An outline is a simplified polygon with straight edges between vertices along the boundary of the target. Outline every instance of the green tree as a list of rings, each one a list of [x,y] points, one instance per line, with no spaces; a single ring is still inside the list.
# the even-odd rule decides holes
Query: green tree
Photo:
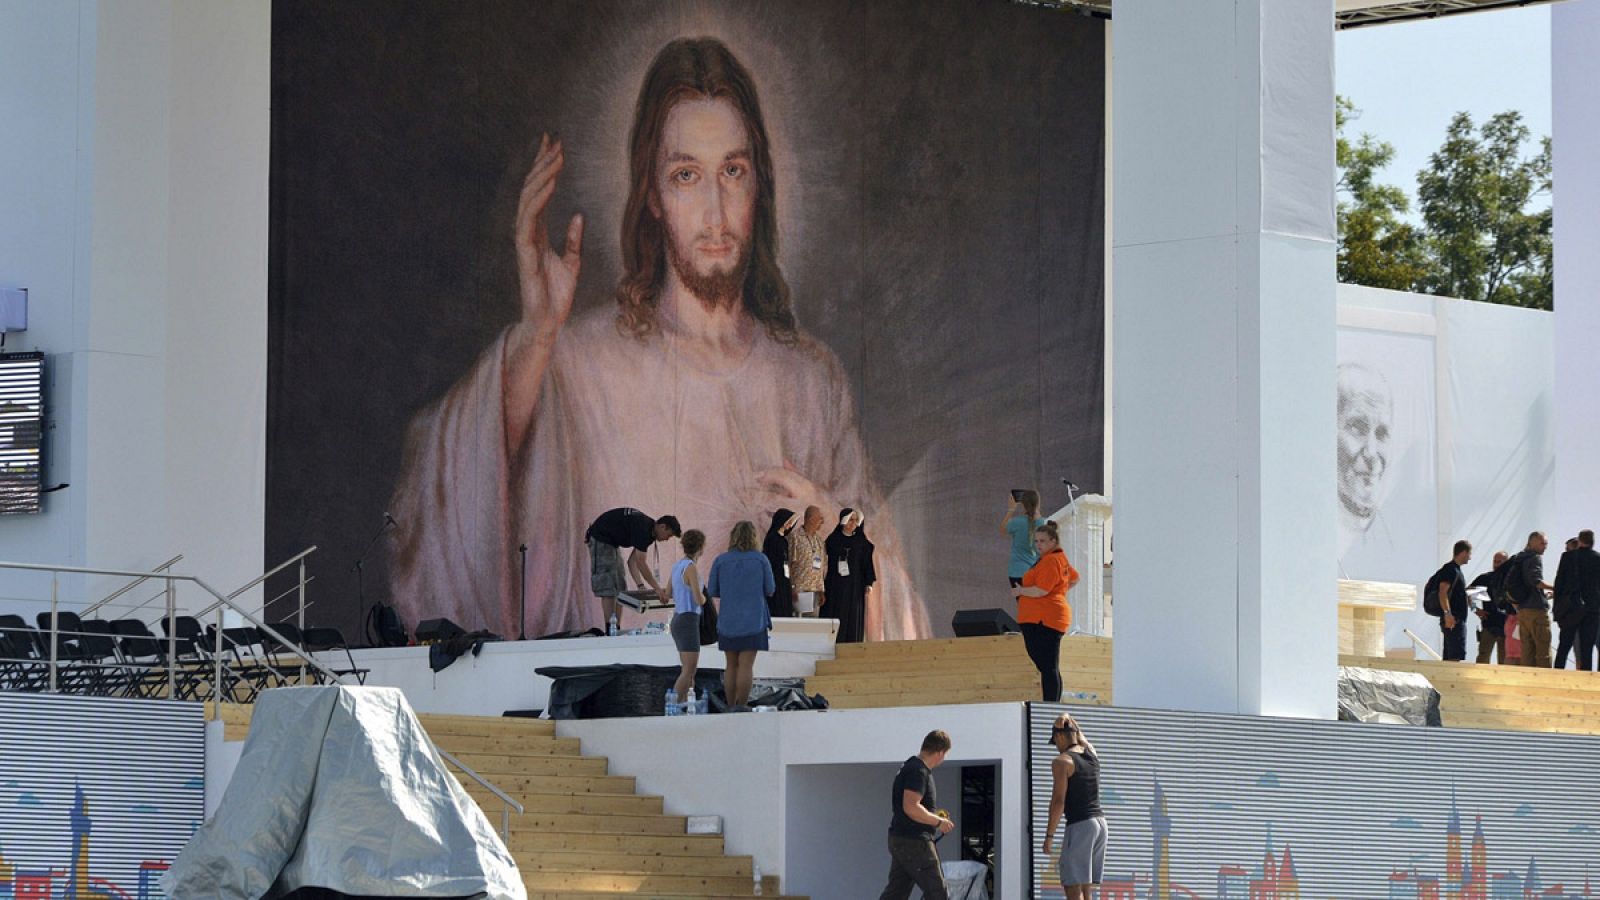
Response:
[[[1420,290],[1424,284],[1430,264],[1422,231],[1404,218],[1411,204],[1402,187],[1378,182],[1378,174],[1392,161],[1395,151],[1392,145],[1364,132],[1353,143],[1345,132],[1346,126],[1360,114],[1348,98],[1336,98],[1336,156],[1338,168],[1337,203],[1338,245],[1337,274],[1341,282],[1405,291]]]
[[[1532,135],[1517,111],[1495,114],[1477,130],[1468,113],[1457,113],[1448,127],[1445,141],[1418,176],[1418,199],[1427,234],[1427,247],[1432,263],[1421,287],[1429,293],[1547,310],[1552,308],[1552,273],[1551,208],[1529,209],[1531,203],[1551,192],[1551,153],[1549,137],[1540,140],[1538,153],[1525,155]]]

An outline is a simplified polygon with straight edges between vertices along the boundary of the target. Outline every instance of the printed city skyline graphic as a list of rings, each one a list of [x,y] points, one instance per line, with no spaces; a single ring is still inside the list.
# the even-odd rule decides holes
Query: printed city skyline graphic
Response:
[[[1158,777],[1152,777],[1152,798],[1146,810],[1149,828],[1149,869],[1118,872],[1109,866],[1099,892],[1099,900],[1316,900],[1333,895],[1319,894],[1317,890],[1339,888],[1347,896],[1350,885],[1302,885],[1292,846],[1275,843],[1271,821],[1263,823],[1264,835],[1260,859],[1251,863],[1228,862],[1216,865],[1214,884],[1192,885],[1173,880],[1172,838],[1185,824],[1170,813],[1166,790]],[[1484,815],[1474,813],[1471,845],[1465,845],[1458,799],[1452,787],[1449,812],[1443,835],[1443,868],[1423,864],[1432,854],[1416,852],[1407,866],[1394,868],[1382,884],[1373,884],[1369,897],[1391,900],[1595,900],[1599,897],[1586,870],[1577,885],[1545,880],[1536,854],[1505,861],[1492,858]],[[1059,899],[1064,895],[1052,876],[1040,896]],[[1389,825],[1409,829],[1422,827],[1413,819],[1397,819]],[[1257,783],[1276,784],[1276,774],[1266,771]],[[1525,803],[1513,813],[1514,817],[1532,814]],[[1109,806],[1122,804],[1121,798],[1112,790]],[[1190,828],[1201,825],[1190,819]],[[1048,869],[1053,875],[1055,858]]]
[[[170,860],[143,860],[126,872],[109,873],[96,865],[93,850],[94,819],[91,815],[89,799],[81,784],[75,781],[72,800],[66,808],[58,811],[67,828],[67,841],[45,861],[20,862],[7,859],[4,832],[0,830],[0,900],[166,900],[159,888],[159,879],[170,866]],[[16,806],[43,806],[36,793],[21,791],[16,794]],[[14,790],[18,782],[12,781],[6,784]],[[102,877],[111,873],[115,878]]]

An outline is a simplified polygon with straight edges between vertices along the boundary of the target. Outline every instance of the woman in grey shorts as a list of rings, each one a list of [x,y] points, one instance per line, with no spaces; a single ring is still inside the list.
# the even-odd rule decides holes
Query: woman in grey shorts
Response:
[[[1058,819],[1066,818],[1057,872],[1066,900],[1092,900],[1092,893],[1101,882],[1108,832],[1099,801],[1099,758],[1077,722],[1064,712],[1055,722],[1050,742],[1060,751],[1052,764],[1053,785],[1043,849],[1047,860],[1051,852]]]
[[[684,698],[693,684],[700,650],[700,610],[704,601],[697,569],[697,560],[704,548],[705,537],[702,531],[692,529],[683,534],[680,543],[685,557],[674,566],[670,580],[675,612],[670,624],[670,631],[680,656],[681,672],[674,687],[679,697]]]

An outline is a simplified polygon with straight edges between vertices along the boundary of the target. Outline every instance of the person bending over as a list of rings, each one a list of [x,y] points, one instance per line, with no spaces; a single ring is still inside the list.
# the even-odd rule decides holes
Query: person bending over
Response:
[[[654,519],[636,509],[622,507],[609,510],[594,520],[585,533],[591,560],[591,588],[601,602],[603,621],[608,622],[618,613],[616,597],[627,588],[626,577],[630,573],[639,587],[648,584],[663,603],[672,599],[671,591],[660,585],[646,564],[645,554],[655,542],[681,536],[682,531],[677,519],[670,515]],[[632,548],[626,563],[626,574],[620,553],[622,547]]]
[[[1481,664],[1497,662],[1502,664],[1506,663],[1506,640],[1504,631],[1507,614],[1507,610],[1501,599],[1505,563],[1509,557],[1504,551],[1497,551],[1493,556],[1493,564],[1489,571],[1482,573],[1469,584],[1467,588],[1485,588],[1489,598],[1476,613],[1480,620],[1476,663]]]
[[[1033,532],[1039,559],[1025,574],[1020,585],[1011,589],[1019,604],[1018,618],[1028,655],[1040,673],[1043,699],[1048,702],[1060,701],[1062,682],[1059,669],[1059,657],[1061,640],[1070,627],[1071,611],[1066,599],[1067,592],[1080,579],[1060,547],[1058,525],[1048,521]]]

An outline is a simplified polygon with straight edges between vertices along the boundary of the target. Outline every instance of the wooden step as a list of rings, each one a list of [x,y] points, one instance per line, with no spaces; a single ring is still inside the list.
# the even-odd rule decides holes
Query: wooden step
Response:
[[[632,776],[610,775],[538,774],[504,774],[490,780],[500,789],[511,794],[560,793],[614,795],[633,795],[636,791],[636,781]],[[455,772],[457,779],[465,787],[477,784],[460,772]]]
[[[581,739],[541,735],[505,736],[458,735],[437,735],[430,733],[437,746],[455,755],[472,754],[519,756],[529,755],[542,756],[573,756],[581,754]]]
[[[688,896],[754,896],[754,883],[751,875],[737,876],[686,875],[680,874],[601,872],[552,872],[523,870],[523,882],[529,891],[570,890],[618,894],[672,894]]]
[[[661,815],[664,810],[664,799],[659,796],[628,794],[554,793],[531,793],[516,791],[505,791],[509,796],[521,803],[527,813],[548,813],[606,815]],[[487,812],[492,811],[497,814],[503,803],[497,796],[471,781],[464,783],[467,793]]]
[[[1016,657],[1008,654],[994,657],[961,657],[931,656],[926,658],[898,655],[881,658],[864,657],[847,660],[818,660],[815,671],[816,676],[849,675],[902,674],[946,670],[973,671],[1037,671],[1027,656]],[[1059,671],[1111,672],[1110,660],[1067,657],[1062,657],[1058,664]]]
[[[655,834],[627,834],[570,828],[563,830],[519,830],[514,827],[508,844],[514,855],[553,851],[582,853],[685,857],[721,857],[724,851],[724,841],[721,835]]]
[[[842,660],[870,656],[878,658],[898,654],[917,656],[932,654],[982,656],[1000,655],[1011,652],[1024,653],[1022,636],[1014,635],[840,644],[835,647],[835,657]],[[1062,640],[1062,655],[1100,654],[1109,660],[1111,652],[1111,639],[1082,636],[1069,636]]]
[[[539,850],[516,854],[516,862],[523,873],[535,871],[583,871],[662,874],[692,874],[752,879],[752,861],[749,856],[735,857],[704,855],[685,856],[653,855],[617,852]]]
[[[458,755],[462,763],[484,776],[539,775],[575,775],[594,776],[607,774],[607,759],[602,757],[490,754],[478,754],[470,753]],[[491,778],[488,779],[503,789],[506,778]]]
[[[418,714],[419,722],[436,740],[445,735],[505,736],[526,735],[536,735],[555,736],[557,724],[552,720],[535,719],[524,717],[501,717],[434,714]]]
[[[629,836],[646,835],[683,836],[686,829],[686,817],[663,815],[596,815],[529,812],[511,817],[511,830],[513,835],[536,832],[579,832],[620,834]]]
[[[953,691],[882,693],[827,695],[831,705],[839,709],[953,705],[1006,702],[1022,702],[1040,700],[1040,687],[1035,683],[1030,689],[1005,690],[1001,689],[971,691],[963,690]],[[1112,705],[1108,694],[1101,694],[1087,699],[1070,697],[1071,686],[1062,701],[1073,704],[1103,706]]]

